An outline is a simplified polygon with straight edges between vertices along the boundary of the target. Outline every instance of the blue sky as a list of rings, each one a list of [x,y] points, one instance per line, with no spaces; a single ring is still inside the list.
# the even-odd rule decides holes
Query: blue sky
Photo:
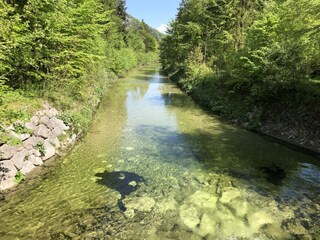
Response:
[[[180,0],[126,0],[127,12],[140,20],[144,20],[150,26],[163,32],[165,29],[165,25],[167,25],[170,21],[174,19],[177,13],[177,9],[179,6]]]

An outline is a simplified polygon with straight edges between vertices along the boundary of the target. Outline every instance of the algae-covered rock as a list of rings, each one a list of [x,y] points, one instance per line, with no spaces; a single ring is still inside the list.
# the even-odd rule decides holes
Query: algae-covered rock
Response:
[[[127,200],[127,199],[123,201],[127,210],[131,210],[133,209],[142,212],[151,212],[155,204],[155,200],[153,198],[149,197],[142,197],[137,199],[133,199]]]
[[[240,196],[241,196],[241,194],[239,190],[235,188],[229,187],[225,188],[224,188],[222,192],[221,198],[219,199],[221,203],[228,203],[232,200]]]
[[[181,206],[179,210],[180,212],[180,219],[182,223],[190,229],[190,230],[195,231],[197,226],[200,222],[199,214],[197,208],[193,206],[186,204],[185,204]]]
[[[248,221],[251,228],[255,230],[259,230],[264,225],[273,223],[274,221],[270,215],[264,211],[263,210],[259,210],[261,211],[258,211],[248,215]]]
[[[206,208],[212,210],[216,209],[217,203],[217,197],[208,193],[201,191],[197,191],[187,199],[187,202],[191,203],[199,208]]]
[[[199,227],[198,234],[203,237],[207,236],[208,235],[214,235],[216,232],[216,227],[217,223],[213,216],[206,214],[204,214],[201,219]]]

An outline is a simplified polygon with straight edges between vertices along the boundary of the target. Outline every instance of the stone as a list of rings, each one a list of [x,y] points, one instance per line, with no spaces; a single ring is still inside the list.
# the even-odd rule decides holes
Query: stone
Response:
[[[38,166],[44,165],[43,164],[43,162],[41,158],[40,157],[40,156],[31,155],[28,157],[28,161],[30,161],[33,165]]]
[[[34,132],[37,127],[37,125],[35,125],[35,124],[31,122],[27,122],[26,124],[25,122],[25,127],[33,132]]]
[[[170,198],[167,198],[159,202],[157,202],[155,209],[155,211],[161,214],[162,214],[168,211],[177,209],[177,203],[173,197],[168,197]]]
[[[31,122],[34,126],[38,126],[40,122],[40,120],[38,116],[34,116],[31,118]]]
[[[4,160],[12,158],[17,152],[18,151],[18,147],[16,146],[11,146],[7,144],[5,144],[0,147],[0,159],[6,159]]]
[[[21,140],[24,141],[30,138],[32,136],[28,133],[23,133],[25,134],[21,134],[20,137]]]
[[[43,161],[45,161],[54,156],[56,152],[55,149],[55,147],[47,140],[44,141],[45,154],[42,158]]]
[[[50,131],[44,124],[40,124],[36,130],[35,133],[36,136],[39,136],[44,138],[48,138]]]
[[[69,128],[69,127],[65,125],[63,121],[55,117],[54,116],[51,120],[55,126],[57,126],[60,130],[65,131],[63,130],[68,130]]]
[[[45,126],[51,130],[54,129],[55,125],[54,124],[50,119],[48,116],[42,116],[40,119],[40,123],[44,124]]]
[[[9,135],[11,138],[21,139],[20,135],[14,132],[15,131],[11,131],[10,130]]]
[[[50,118],[56,117],[59,113],[58,112],[55,108],[50,108],[47,112],[47,116]]]
[[[37,157],[41,157],[41,154],[39,150],[35,150],[34,153],[35,156]]]
[[[3,175],[1,176],[11,177],[15,177],[18,171],[17,170],[15,166],[10,160],[5,160],[7,161],[1,161],[0,164],[0,176]]]
[[[219,199],[221,203],[229,203],[231,200],[241,196],[241,194],[239,190],[235,188],[229,187],[227,187],[223,189],[223,192],[221,198]]]
[[[212,210],[215,210],[217,205],[217,197],[208,193],[200,191],[196,191],[194,194],[189,197],[187,201],[191,204],[195,205],[199,208],[204,208]]]
[[[18,170],[19,170],[23,167],[23,163],[26,156],[26,151],[19,151],[21,152],[17,152],[11,159],[11,162],[15,165]]]
[[[6,178],[1,180],[0,183],[0,191],[3,191],[11,188],[14,187],[17,183],[15,182],[15,178],[13,177],[6,177]]]
[[[263,226],[266,224],[270,224],[273,223],[273,220],[269,214],[268,214],[264,211],[260,210],[260,211],[255,212],[252,214],[248,216],[248,220],[249,224],[253,229],[258,230]]]
[[[54,132],[51,132],[48,137],[48,141],[52,144],[57,148],[59,148],[61,145],[59,140],[57,136]]]
[[[35,130],[34,132],[35,136],[44,138],[45,139],[47,138],[50,132],[50,131],[44,124],[40,124]]]
[[[248,210],[248,202],[245,200],[238,197],[230,201],[228,204],[236,213],[238,215],[236,216],[243,217],[247,214]]]
[[[217,223],[214,218],[207,214],[204,214],[201,219],[198,234],[202,236],[202,237],[206,237],[208,235],[214,235],[216,232],[216,227]]]
[[[131,209],[133,209],[142,212],[151,212],[155,204],[155,200],[153,198],[147,197],[140,197],[140,198],[133,200],[135,201],[130,200],[126,201],[126,200],[124,201],[125,205],[126,208],[130,210]]]
[[[32,149],[36,146],[37,142],[37,138],[34,136],[31,137],[23,142],[23,148],[27,149],[28,150]]]
[[[184,204],[180,207],[179,211],[180,217],[181,222],[191,230],[195,232],[196,230],[197,225],[200,223],[199,215],[198,211],[194,206],[186,204]]]
[[[20,173],[26,174],[32,171],[35,167],[31,161],[25,161],[23,164],[23,166],[20,171],[22,172]]]

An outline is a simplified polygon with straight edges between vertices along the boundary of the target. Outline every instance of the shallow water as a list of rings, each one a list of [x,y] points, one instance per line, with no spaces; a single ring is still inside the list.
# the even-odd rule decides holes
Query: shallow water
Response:
[[[0,239],[320,239],[320,163],[318,159],[285,147],[255,134],[224,123],[206,113],[167,79],[159,75],[159,68],[155,66],[137,71],[114,85],[103,100],[90,131],[78,145],[66,156],[58,160],[53,169],[49,173],[22,186],[18,192],[0,203]]]

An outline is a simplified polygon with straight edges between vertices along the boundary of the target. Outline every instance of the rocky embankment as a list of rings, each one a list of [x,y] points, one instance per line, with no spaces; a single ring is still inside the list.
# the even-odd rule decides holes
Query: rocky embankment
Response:
[[[0,191],[7,190],[15,186],[19,182],[19,178],[23,177],[41,165],[46,161],[57,153],[57,150],[67,143],[75,139],[75,137],[67,138],[65,143],[61,141],[63,135],[67,135],[66,131],[70,129],[59,117],[59,112],[54,108],[45,103],[43,110],[36,112],[28,123],[18,122],[12,126],[5,128],[3,135],[12,141],[0,142]]]

